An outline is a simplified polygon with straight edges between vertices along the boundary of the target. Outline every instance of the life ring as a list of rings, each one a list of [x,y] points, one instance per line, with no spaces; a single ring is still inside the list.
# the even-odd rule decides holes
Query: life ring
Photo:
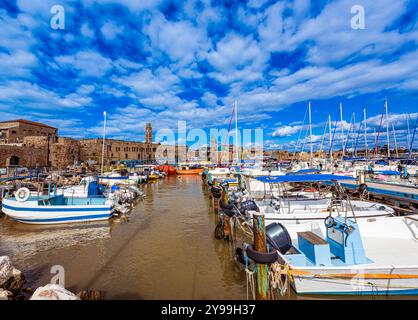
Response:
[[[14,194],[15,197],[17,201],[21,202],[25,202],[29,199],[30,195],[30,191],[29,189],[24,187],[17,190]]]

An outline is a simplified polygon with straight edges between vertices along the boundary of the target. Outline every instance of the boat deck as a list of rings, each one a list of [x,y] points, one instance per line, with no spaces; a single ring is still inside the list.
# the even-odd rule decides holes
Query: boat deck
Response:
[[[418,188],[411,186],[404,186],[395,184],[381,183],[370,182],[366,182],[368,192],[375,195],[380,196],[387,196],[395,198],[402,200],[405,200],[418,203]],[[344,181],[340,184],[344,187],[350,189],[355,189],[358,187],[357,183],[350,181]]]

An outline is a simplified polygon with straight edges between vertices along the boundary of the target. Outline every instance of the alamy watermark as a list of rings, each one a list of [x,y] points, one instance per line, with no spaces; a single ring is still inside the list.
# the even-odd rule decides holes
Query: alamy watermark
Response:
[[[351,14],[353,15],[351,19],[351,28],[355,30],[362,30],[366,29],[366,14],[364,6],[360,5],[355,5],[351,7]]]
[[[186,121],[178,121],[177,132],[168,128],[157,130],[155,140],[161,143],[157,149],[155,158],[159,164],[190,163],[200,163],[205,161],[220,164],[228,164],[234,162],[254,162],[262,161],[263,153],[263,129],[260,128],[254,129],[235,130],[229,131],[225,129],[212,128],[205,130],[198,128],[194,128],[188,131]]]
[[[63,6],[59,5],[55,5],[51,7],[50,12],[53,15],[50,20],[50,25],[53,30],[64,30],[65,28],[65,10]]]
[[[54,275],[51,279],[50,283],[59,285],[63,287],[65,287],[65,270],[63,266],[61,265],[55,265],[51,267],[50,272],[51,274],[55,274]]]

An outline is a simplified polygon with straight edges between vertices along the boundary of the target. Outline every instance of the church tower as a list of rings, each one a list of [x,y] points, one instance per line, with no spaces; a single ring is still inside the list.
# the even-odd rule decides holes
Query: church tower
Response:
[[[151,144],[152,142],[152,128],[151,123],[147,123],[146,126],[145,133],[146,143],[147,143]]]

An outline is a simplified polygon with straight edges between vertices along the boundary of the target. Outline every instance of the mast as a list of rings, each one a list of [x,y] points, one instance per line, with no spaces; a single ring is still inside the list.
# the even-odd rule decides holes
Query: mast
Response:
[[[331,128],[332,129],[331,119],[331,115],[330,113],[328,117],[329,121],[329,142],[331,146],[332,144],[332,132]],[[333,155],[332,148],[330,148],[330,159],[332,162],[333,158]]]
[[[353,132],[354,136],[353,137],[353,142],[352,147],[353,149],[356,142],[356,138],[357,139],[354,133],[355,133],[356,125],[356,115],[354,111],[353,113]],[[355,152],[355,156],[357,156],[356,150]]]
[[[367,123],[366,112],[366,108],[363,109],[364,119],[364,134],[365,150],[365,155],[366,161],[368,156],[368,151],[367,134]]]
[[[386,119],[386,123],[387,139],[387,151],[388,159],[390,156],[390,144],[389,131],[389,127],[388,110],[388,103],[386,98],[385,100],[385,105]]]
[[[410,143],[410,128],[409,123],[410,117],[409,113],[406,114],[407,130],[407,147],[409,147]]]
[[[101,168],[101,173],[103,176],[104,170],[104,159],[105,145],[106,127],[106,119],[107,115],[106,111],[103,112],[104,120],[103,134],[102,151]]]
[[[311,103],[309,100],[309,106],[308,104],[309,112],[309,127],[310,143],[310,150],[311,162],[313,158],[313,148],[312,131],[312,125],[311,108]]]
[[[394,126],[394,122],[392,120],[392,126],[394,141],[396,153],[397,158],[399,158],[398,148],[397,143],[396,134]]]
[[[236,147],[236,162],[238,166],[239,160],[239,152],[238,135],[238,128],[237,111],[237,102],[235,99],[235,129]]]
[[[343,115],[343,106],[341,101],[340,104],[340,111],[341,127],[341,138],[343,142],[344,136],[344,132]],[[345,148],[343,148],[342,155],[345,156]]]

